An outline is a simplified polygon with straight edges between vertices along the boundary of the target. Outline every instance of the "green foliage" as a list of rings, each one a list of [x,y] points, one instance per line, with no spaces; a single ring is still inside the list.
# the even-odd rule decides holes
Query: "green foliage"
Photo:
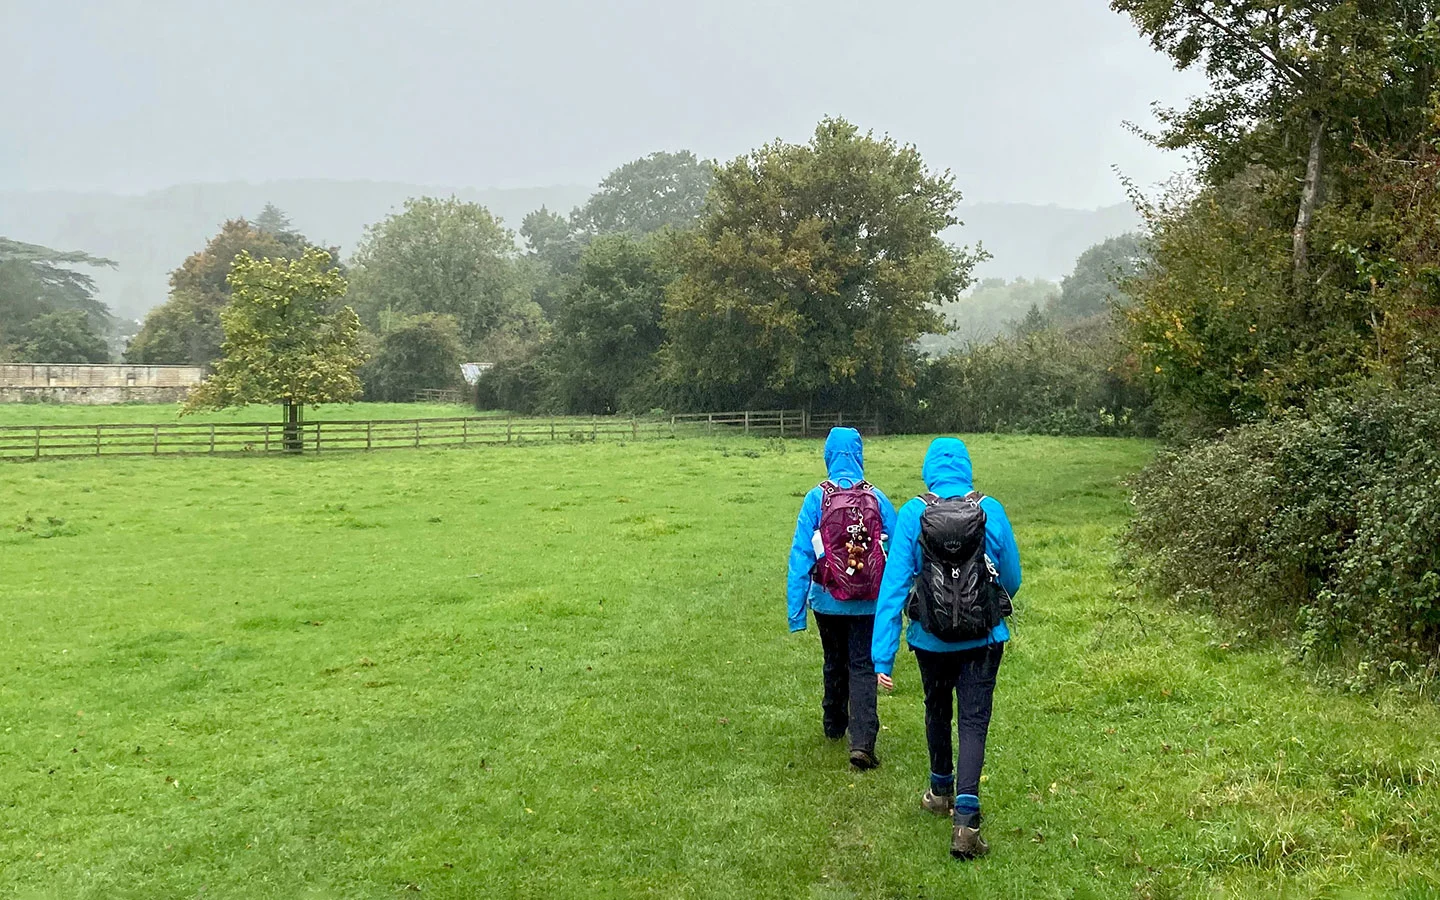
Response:
[[[391,330],[380,336],[377,350],[360,371],[367,401],[404,402],[412,400],[419,390],[454,388],[460,381],[461,352],[456,324],[452,317],[425,314],[400,321]]]
[[[824,475],[818,442],[714,440],[322,455],[298,468],[273,459],[112,460],[0,466],[0,614],[9,644],[0,708],[0,798],[5,797],[0,896],[248,897],[262,894],[392,898],[656,896],[711,898],[1133,898],[1428,897],[1440,859],[1440,781],[1435,777],[1440,708],[1384,693],[1362,697],[1315,690],[1269,650],[1226,646],[1205,616],[1183,616],[1132,595],[1113,569],[1112,536],[1128,516],[1122,479],[1151,453],[1138,441],[983,436],[969,440],[979,486],[1003,500],[1019,532],[1027,582],[999,681],[983,793],[992,856],[975,866],[949,859],[949,824],[916,808],[927,773],[922,697],[912,653],[899,656],[894,693],[880,696],[882,769],[850,775],[845,750],[820,736],[821,649],[815,632],[785,635],[781,563],[802,494]],[[918,492],[927,437],[866,440],[867,473],[897,501]]]
[[[229,277],[233,295],[221,315],[225,334],[224,355],[209,378],[191,392],[185,409],[216,409],[253,404],[282,403],[291,409],[354,400],[362,391],[356,371],[364,361],[359,349],[360,321],[350,306],[338,307],[346,289],[345,280],[324,250],[312,247],[299,259],[256,259],[243,251],[235,258]]]
[[[268,234],[281,235],[295,233],[290,220],[282,210],[273,204],[267,202],[254,222],[255,228]]]
[[[978,283],[967,295],[940,307],[948,329],[944,334],[924,335],[917,346],[927,355],[938,356],[1006,335],[1023,319],[1032,307],[1047,308],[1060,293],[1054,282],[1039,279],[1033,280],[1021,278],[1008,282],[1003,279],[987,278]]]
[[[494,358],[511,342],[533,340],[541,321],[541,312],[531,298],[531,274],[520,261],[514,235],[483,207],[456,199],[426,198],[407,200],[403,210],[370,227],[355,254],[350,297],[355,307],[369,327],[384,332],[393,318],[432,313],[454,317],[467,350]]]
[[[304,236],[290,231],[278,232],[261,229],[242,218],[227,221],[203,249],[186,258],[170,276],[171,294],[165,303],[151,310],[125,352],[126,361],[133,363],[160,365],[209,365],[220,357],[224,338],[221,313],[230,299],[231,287],[229,279],[234,261],[243,252],[257,259],[299,259],[311,246]],[[330,257],[338,259],[338,251],[331,250]]]
[[[94,331],[90,317],[81,309],[43,314],[25,323],[15,331],[19,339],[13,350],[14,361],[38,363],[84,363],[101,364],[109,362],[109,349],[105,338]]]
[[[571,225],[574,232],[585,237],[623,233],[641,237],[667,228],[684,229],[693,225],[701,215],[715,172],[715,164],[707,160],[700,160],[691,151],[667,152],[661,151],[628,163],[611,172],[584,206],[572,213]]]
[[[597,237],[584,251],[559,309],[550,350],[555,395],[563,411],[573,413],[608,413],[649,407],[642,399],[636,405],[624,402],[633,384],[643,383],[656,365],[655,356],[664,338],[661,326],[665,289],[674,276],[665,258],[670,244],[662,235],[640,240],[622,234]]]
[[[1142,575],[1152,586],[1260,629],[1289,634],[1304,655],[1345,666],[1351,684],[1362,686],[1401,675],[1426,680],[1440,672],[1440,458],[1434,436],[1440,433],[1440,390],[1433,382],[1405,391],[1373,386],[1319,402],[1312,413],[1238,428],[1217,440],[1167,452],[1136,481],[1136,516],[1127,540]]]
[[[899,394],[914,384],[917,337],[941,330],[940,304],[958,299],[979,256],[946,244],[938,234],[958,222],[952,211],[961,198],[949,173],[930,173],[915,148],[864,133],[841,119],[821,121],[809,145],[772,143],[719,169],[706,212],[695,230],[680,241],[678,263],[682,275],[669,289],[665,314],[667,378],[730,408],[776,402],[869,407],[896,402]]]
[[[1129,302],[1120,285],[1135,277],[1149,260],[1148,244],[1144,235],[1129,233],[1108,239],[1088,249],[1078,258],[1073,272],[1062,281],[1060,293],[1042,307],[1053,320],[1060,322],[1078,321],[1101,315],[1107,315],[1117,308],[1127,306]]]
[[[75,267],[115,267],[112,261],[80,252],[64,252],[0,237],[0,359],[11,357],[28,361],[63,361],[59,360],[32,360],[37,349],[23,350],[17,344],[33,340],[36,327],[48,334],[55,334],[61,323],[76,321],[69,317],[54,318],[57,314],[76,313],[84,317],[84,322],[76,325],[89,337],[70,334],[81,342],[53,348],[71,357],[95,355],[79,351],[82,344],[91,350],[95,336],[104,334],[113,323],[108,308],[94,296],[95,286],[92,277]],[[43,340],[41,350],[50,353],[50,345]]]
[[[1124,368],[1121,348],[1112,327],[1104,321],[1095,321],[1065,330],[1039,325],[955,351],[927,365],[914,394],[920,401],[905,429],[927,432],[1015,432],[1060,435],[1145,435],[1153,432],[1149,398]]]

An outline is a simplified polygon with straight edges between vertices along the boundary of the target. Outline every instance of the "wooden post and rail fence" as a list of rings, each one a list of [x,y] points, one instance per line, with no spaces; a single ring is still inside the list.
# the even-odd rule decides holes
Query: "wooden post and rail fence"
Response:
[[[842,414],[813,414],[798,410],[680,414],[666,417],[524,418],[475,417],[301,422],[297,442],[302,453],[569,442],[632,441],[702,436],[739,435],[795,438],[822,436],[833,426],[849,425],[869,434],[879,434],[879,417],[860,419]],[[0,460],[127,456],[262,454],[286,452],[286,424],[279,421],[258,423],[137,423],[0,426]]]

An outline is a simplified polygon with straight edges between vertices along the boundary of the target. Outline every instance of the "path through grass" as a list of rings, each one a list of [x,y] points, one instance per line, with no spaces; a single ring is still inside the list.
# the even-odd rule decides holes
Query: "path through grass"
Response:
[[[901,654],[895,695],[881,698],[883,768],[857,777],[819,729],[819,647],[814,632],[787,636],[782,594],[786,548],[800,496],[821,476],[818,442],[693,441],[276,459],[85,460],[0,467],[0,895],[79,897],[439,896],[892,898],[903,897],[1437,896],[1440,850],[1435,708],[1409,699],[1348,697],[1311,687],[1272,651],[1235,648],[1173,610],[1117,598],[1109,543],[1127,511],[1120,479],[1146,459],[1148,446],[1133,442],[986,437],[971,441],[980,486],[1007,502],[1027,569],[1015,639],[1002,670],[985,792],[991,859],[962,865],[947,858],[947,825],[917,809],[927,770],[914,657]],[[917,492],[923,438],[871,441],[869,476],[898,499]]]

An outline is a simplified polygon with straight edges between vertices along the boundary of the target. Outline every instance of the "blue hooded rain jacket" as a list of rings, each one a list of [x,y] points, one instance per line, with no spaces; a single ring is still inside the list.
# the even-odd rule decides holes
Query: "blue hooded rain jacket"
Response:
[[[789,631],[805,630],[807,623],[807,607],[819,613],[842,615],[875,615],[875,601],[842,601],[834,599],[810,577],[817,559],[811,538],[819,525],[824,493],[817,485],[807,493],[799,514],[790,554],[787,586]],[[829,480],[842,488],[848,488],[864,480],[862,437],[854,428],[832,428],[824,446],[824,458]],[[885,535],[893,535],[896,524],[896,512],[891,501],[876,487],[875,493],[879,501]]]
[[[898,649],[903,612],[914,581],[922,566],[922,552],[919,545],[920,519],[925,507],[924,499],[914,498],[900,510],[878,599],[872,647],[873,662],[878,673],[891,674]],[[964,442],[955,438],[937,438],[929,447],[923,464],[922,475],[927,488],[941,498],[963,497],[974,491],[971,460]],[[1022,580],[1019,554],[1013,530],[1002,505],[988,495],[980,503],[987,516],[986,552],[998,571],[1000,583],[1013,598],[1018,593]],[[1000,622],[985,639],[948,644],[930,634],[913,620],[906,631],[906,641],[911,648],[939,652],[955,652],[1009,640],[1010,634],[1006,621]]]

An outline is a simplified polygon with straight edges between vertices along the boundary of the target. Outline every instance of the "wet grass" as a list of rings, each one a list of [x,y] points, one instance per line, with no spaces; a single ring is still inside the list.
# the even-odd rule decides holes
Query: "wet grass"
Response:
[[[0,466],[0,895],[75,897],[279,896],[936,898],[941,897],[1440,897],[1440,822],[1435,707],[1402,695],[1347,696],[1313,686],[1271,649],[1233,645],[1211,623],[1133,598],[1116,579],[1111,543],[1128,510],[1120,481],[1150,454],[1140,442],[987,437],[972,440],[979,486],[1006,502],[1027,570],[1014,641],[1001,672],[984,794],[992,857],[970,865],[947,858],[948,827],[917,808],[927,769],[914,658],[902,652],[894,695],[881,698],[883,768],[857,776],[819,732],[819,640],[786,634],[783,589],[786,550],[800,496],[821,477],[818,443],[699,440],[279,459],[92,460]],[[924,438],[871,441],[869,477],[897,499],[916,493]]]

